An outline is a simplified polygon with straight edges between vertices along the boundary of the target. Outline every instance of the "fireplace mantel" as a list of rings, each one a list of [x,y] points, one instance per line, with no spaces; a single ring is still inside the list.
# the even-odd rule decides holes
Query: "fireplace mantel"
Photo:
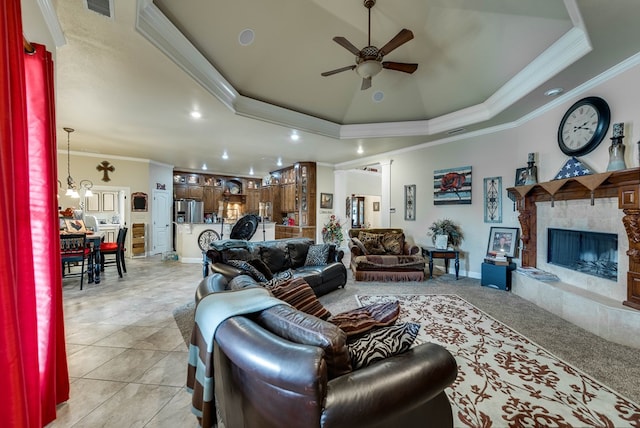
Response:
[[[627,253],[629,260],[629,270],[627,274],[627,300],[622,304],[640,310],[640,168],[632,168],[627,170],[609,172],[508,188],[507,192],[512,199],[516,201],[522,231],[521,238],[523,245],[521,258],[523,266],[536,267],[537,259],[537,217],[536,202],[550,201],[552,205],[557,201],[588,199],[592,201],[597,198],[618,198],[618,207],[624,212],[623,222],[629,242],[629,249]]]

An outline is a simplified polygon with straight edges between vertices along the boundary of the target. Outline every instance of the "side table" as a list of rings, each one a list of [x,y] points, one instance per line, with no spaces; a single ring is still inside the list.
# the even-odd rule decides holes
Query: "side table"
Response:
[[[455,261],[455,271],[456,281],[459,277],[459,250],[454,249],[450,250],[446,249],[439,249],[432,247],[425,246],[421,247],[422,251],[422,256],[429,259],[429,277],[432,278],[433,276],[433,259],[444,259],[446,272],[448,273],[449,267],[449,260],[454,259]]]

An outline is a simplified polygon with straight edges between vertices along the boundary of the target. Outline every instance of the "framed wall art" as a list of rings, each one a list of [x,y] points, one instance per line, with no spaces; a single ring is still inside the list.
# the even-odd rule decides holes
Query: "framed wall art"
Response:
[[[490,255],[503,255],[506,257],[516,257],[519,240],[519,228],[511,228],[491,227],[488,241],[487,254]]]
[[[484,223],[502,223],[502,192],[501,185],[502,177],[490,177],[484,179]]]
[[[404,219],[410,221],[414,221],[416,214],[415,202],[416,190],[416,185],[405,185],[404,188],[405,212],[405,216]]]
[[[333,194],[329,193],[321,193],[320,196],[320,208],[323,209],[332,209],[333,207]]]
[[[132,206],[132,212],[144,212],[148,211],[148,203],[147,201],[148,197],[146,193],[140,192],[135,192],[131,194]]]
[[[472,174],[472,166],[463,167],[443,169],[434,171],[433,185],[434,191],[434,205],[461,204],[471,204]]]

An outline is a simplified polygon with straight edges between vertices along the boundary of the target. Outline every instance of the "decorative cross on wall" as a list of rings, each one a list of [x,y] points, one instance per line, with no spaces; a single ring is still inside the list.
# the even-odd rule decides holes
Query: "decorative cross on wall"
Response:
[[[103,161],[95,168],[99,171],[102,171],[103,173],[102,181],[107,182],[111,180],[109,176],[108,175],[109,172],[111,172],[115,171],[115,169],[113,165],[112,165],[107,161]]]

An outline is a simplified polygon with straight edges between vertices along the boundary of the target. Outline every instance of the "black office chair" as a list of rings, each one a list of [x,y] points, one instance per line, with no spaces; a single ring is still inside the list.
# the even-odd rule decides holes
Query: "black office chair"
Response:
[[[84,274],[89,272],[93,265],[93,258],[92,249],[83,232],[79,234],[60,234],[61,251],[62,277],[75,277],[80,276],[80,289],[83,289]],[[71,272],[71,265],[80,263],[80,272]],[[85,270],[85,260],[87,260],[86,268]]]
[[[123,272],[127,273],[124,255],[125,251],[125,241],[128,228],[123,226],[118,232],[117,238],[115,243],[111,242],[101,243],[100,245],[101,271],[104,271],[105,265],[116,264],[119,277],[123,278]],[[106,256],[115,256],[114,259],[106,259]]]

